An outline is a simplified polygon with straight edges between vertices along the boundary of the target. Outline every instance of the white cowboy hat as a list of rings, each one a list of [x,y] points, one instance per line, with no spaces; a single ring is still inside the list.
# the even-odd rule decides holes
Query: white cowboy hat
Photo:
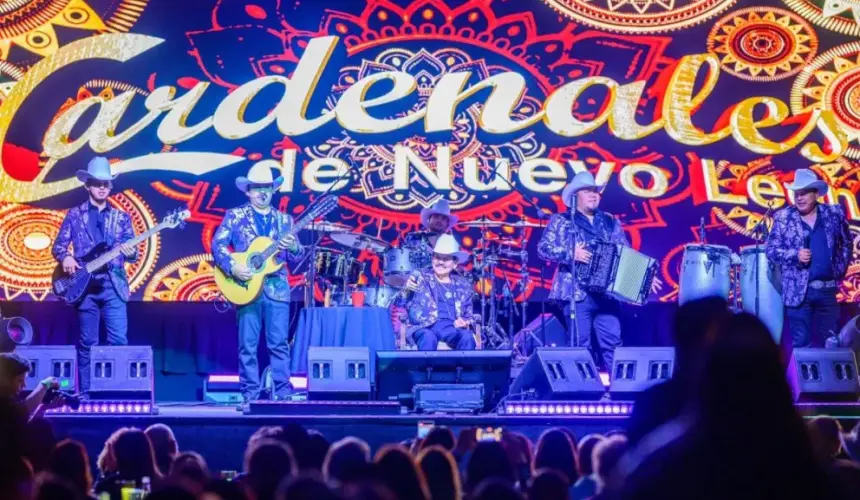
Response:
[[[76,170],[76,176],[81,182],[86,183],[88,180],[93,179],[101,181],[113,181],[117,176],[111,174],[109,161],[103,157],[95,157],[88,163],[87,170]]]
[[[281,175],[273,179],[272,168],[272,164],[278,167],[278,163],[271,160],[264,160],[255,164],[250,168],[246,177],[239,176],[235,181],[237,188],[243,192],[247,192],[250,187],[255,186],[271,186],[275,191],[283,184],[284,179]]]
[[[430,207],[422,209],[420,213],[420,218],[422,223],[425,227],[429,227],[429,222],[430,216],[436,214],[446,216],[448,219],[448,226],[446,230],[456,225],[459,220],[458,216],[451,214],[448,201],[444,199],[441,199]]]
[[[454,256],[458,261],[459,263],[463,263],[467,261],[469,257],[468,252],[462,251],[460,250],[460,246],[454,236],[449,234],[444,234],[439,236],[433,250],[435,254]]]
[[[588,171],[582,171],[577,173],[568,185],[562,190],[562,199],[565,205],[569,207],[571,206],[571,198],[580,190],[588,188],[596,188],[601,191],[605,186],[596,184],[594,176]]]
[[[827,193],[828,189],[828,185],[823,181],[819,180],[815,173],[811,169],[796,169],[793,184],[785,184],[786,188],[795,191],[810,189],[815,189],[819,195],[823,195]]]

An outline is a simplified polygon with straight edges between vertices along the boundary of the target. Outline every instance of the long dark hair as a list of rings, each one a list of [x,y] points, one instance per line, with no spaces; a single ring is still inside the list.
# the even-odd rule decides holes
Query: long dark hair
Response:
[[[119,436],[113,447],[117,470],[120,478],[139,481],[144,477],[148,477],[154,481],[162,477],[156,465],[154,454],[150,441],[143,431],[136,429],[130,429]]]
[[[55,475],[63,478],[71,482],[79,491],[82,495],[88,495],[92,489],[93,485],[93,480],[90,468],[89,459],[85,448],[83,444],[77,441],[69,439],[66,439],[57,444],[50,457],[48,469]]]

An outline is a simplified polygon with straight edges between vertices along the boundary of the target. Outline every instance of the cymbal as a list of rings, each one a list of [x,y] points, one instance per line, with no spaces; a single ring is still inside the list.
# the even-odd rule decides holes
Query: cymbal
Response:
[[[312,230],[316,232],[341,233],[348,232],[355,228],[337,222],[319,221],[305,227],[304,230]]]
[[[359,250],[370,250],[374,252],[383,252],[391,246],[386,242],[380,239],[360,233],[340,232],[330,234],[331,239],[338,243],[351,248]]]
[[[475,220],[458,223],[458,226],[469,227],[478,227],[482,228],[487,227],[503,227],[524,228],[528,227],[533,228],[537,228],[542,227],[538,224],[526,221],[509,222],[492,220],[484,217]]]

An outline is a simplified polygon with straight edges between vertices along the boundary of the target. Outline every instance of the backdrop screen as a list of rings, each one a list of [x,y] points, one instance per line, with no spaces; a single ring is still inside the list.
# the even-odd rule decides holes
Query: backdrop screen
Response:
[[[606,186],[601,207],[619,217],[633,247],[661,261],[659,301],[676,300],[683,245],[696,241],[703,220],[709,242],[734,248],[753,243],[750,231],[767,211],[792,202],[784,186],[797,168],[812,167],[831,187],[826,201],[843,205],[855,236],[860,230],[858,162],[860,155],[860,16],[853,0],[774,0],[754,3],[732,0],[49,0],[11,0],[0,3],[0,296],[5,300],[50,300],[51,245],[66,211],[87,199],[74,173],[96,155],[107,156],[118,176],[110,202],[129,213],[139,234],[179,207],[192,213],[186,228],[165,230],[140,244],[141,260],[128,266],[133,299],[148,301],[207,301],[216,298],[210,241],[226,210],[248,201],[234,184],[255,162],[266,161],[286,178],[277,201],[279,208],[297,216],[327,189],[338,195],[338,208],[327,219],[395,244],[420,227],[419,211],[444,197],[464,222],[485,216],[495,220],[539,224],[538,209],[553,213],[563,210],[560,191],[575,173],[587,168]],[[535,252],[541,229],[490,228],[488,238],[525,241],[530,279],[524,287],[516,261],[503,260],[497,270],[499,280],[508,280],[517,298],[542,298],[541,271],[552,272]],[[856,301],[860,295],[860,260],[855,260],[840,290],[840,301]],[[381,276],[380,256],[363,252],[365,279],[371,282]],[[467,249],[475,249],[481,230],[459,227],[454,231]],[[291,270],[293,285],[303,284],[306,261]],[[341,249],[325,237],[322,248]]]

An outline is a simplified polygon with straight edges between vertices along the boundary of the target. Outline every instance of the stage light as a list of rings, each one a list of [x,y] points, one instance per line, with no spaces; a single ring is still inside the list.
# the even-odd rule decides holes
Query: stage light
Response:
[[[31,323],[23,317],[17,317],[3,318],[0,313],[0,352],[12,352],[18,346],[31,344],[33,337],[33,329]]]
[[[572,418],[622,418],[628,415],[632,410],[633,402],[613,402],[609,401],[603,402],[536,402],[513,402],[505,403],[499,410],[500,414],[512,416],[548,416]]]
[[[66,406],[59,408],[48,410],[47,413],[54,414],[76,414],[80,415],[91,414],[135,414],[139,415],[156,414],[158,413],[156,406],[151,404],[132,401],[113,401],[111,402],[82,402],[77,410],[71,408]]]

